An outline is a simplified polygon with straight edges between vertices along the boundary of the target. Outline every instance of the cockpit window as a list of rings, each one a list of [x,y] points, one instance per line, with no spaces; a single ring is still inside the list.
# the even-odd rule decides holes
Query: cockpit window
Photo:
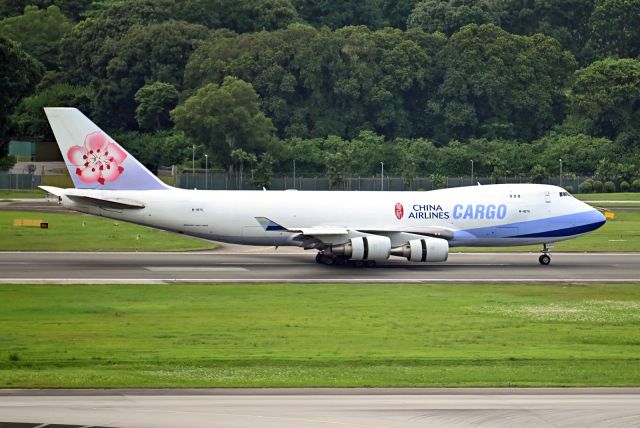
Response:
[[[573,196],[569,193],[564,191],[563,192],[559,192],[559,196],[562,197],[569,197]]]

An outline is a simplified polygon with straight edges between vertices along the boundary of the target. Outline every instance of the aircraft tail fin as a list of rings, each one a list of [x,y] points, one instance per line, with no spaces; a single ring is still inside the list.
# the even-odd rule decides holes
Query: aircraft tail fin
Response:
[[[44,109],[76,189],[127,190],[159,190],[169,188],[143,165],[76,108],[49,107]]]

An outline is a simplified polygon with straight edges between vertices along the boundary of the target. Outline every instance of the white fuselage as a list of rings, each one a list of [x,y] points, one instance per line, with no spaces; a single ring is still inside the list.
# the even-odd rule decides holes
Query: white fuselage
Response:
[[[137,191],[66,189],[62,200],[64,206],[73,210],[149,226],[212,240],[253,245],[300,245],[293,230],[315,227],[338,227],[364,233],[370,231],[390,237],[393,246],[400,245],[415,237],[413,231],[422,233],[427,228],[452,231],[448,246],[506,246],[548,243],[572,238],[595,229],[605,222],[602,214],[555,186],[527,184],[464,187],[420,192],[390,192],[244,191],[209,191],[176,189]],[[75,202],[66,196],[75,194],[108,199],[120,198],[138,201],[145,206],[141,209],[116,209]],[[267,218],[284,227],[279,230],[266,230],[255,218]],[[344,236],[326,237],[332,244],[340,244]]]

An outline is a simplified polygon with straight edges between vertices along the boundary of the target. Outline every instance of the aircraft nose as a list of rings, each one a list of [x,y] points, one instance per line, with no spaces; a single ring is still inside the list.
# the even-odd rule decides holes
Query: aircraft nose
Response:
[[[591,210],[591,218],[589,221],[592,225],[593,226],[593,230],[595,230],[599,228],[606,223],[606,218],[603,213],[596,209]]]

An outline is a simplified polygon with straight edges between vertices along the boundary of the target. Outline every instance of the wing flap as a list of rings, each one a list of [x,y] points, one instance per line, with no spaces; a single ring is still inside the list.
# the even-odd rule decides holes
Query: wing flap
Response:
[[[345,235],[349,233],[349,229],[340,227],[328,226],[297,227],[290,227],[284,226],[266,217],[255,217],[256,221],[267,231],[283,231],[296,232],[302,235],[316,236],[321,235]]]

